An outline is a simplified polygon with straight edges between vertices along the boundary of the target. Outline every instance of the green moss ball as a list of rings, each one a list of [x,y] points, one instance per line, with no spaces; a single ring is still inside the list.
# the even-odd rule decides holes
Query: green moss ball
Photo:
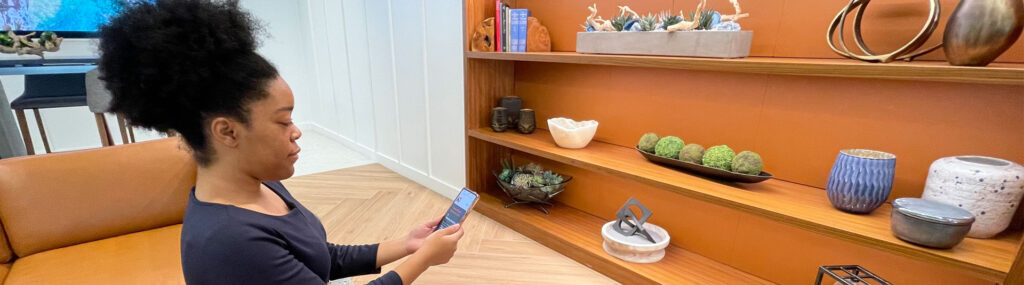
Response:
[[[726,145],[720,145],[716,146],[713,146],[707,149],[702,159],[702,164],[705,166],[731,171],[732,167],[732,161],[736,155],[734,151]]]
[[[660,139],[655,147],[655,155],[667,158],[678,159],[680,151],[684,146],[684,142],[680,138],[673,136],[667,136]]]
[[[639,149],[646,152],[653,153],[655,150],[656,146],[660,139],[660,137],[655,133],[645,133],[641,138],[638,143]]]
[[[705,150],[703,146],[699,144],[692,143],[683,147],[679,155],[679,160],[683,161],[697,164],[701,164],[702,160]]]
[[[732,171],[739,173],[753,175],[759,175],[763,168],[763,163],[762,159],[760,155],[754,152],[748,151],[743,151],[734,158],[732,162]]]

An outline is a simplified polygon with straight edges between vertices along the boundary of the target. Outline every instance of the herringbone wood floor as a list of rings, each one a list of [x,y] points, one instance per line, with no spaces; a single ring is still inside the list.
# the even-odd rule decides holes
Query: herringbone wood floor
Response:
[[[343,244],[367,244],[404,236],[415,226],[442,215],[450,204],[450,200],[378,164],[363,166],[291,178],[283,182],[296,199],[318,216],[324,225],[329,242]],[[474,211],[464,223],[466,233],[460,242],[458,251],[448,264],[431,268],[418,278],[416,284],[612,284],[616,282]],[[362,276],[354,278],[356,284],[366,283],[378,276]],[[383,267],[383,272],[387,272],[402,261]]]

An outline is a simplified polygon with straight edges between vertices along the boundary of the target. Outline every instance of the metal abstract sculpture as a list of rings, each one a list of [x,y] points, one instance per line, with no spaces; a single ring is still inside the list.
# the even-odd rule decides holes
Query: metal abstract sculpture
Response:
[[[900,48],[892,52],[884,54],[876,54],[867,47],[862,38],[860,24],[867,6],[870,0],[851,0],[849,4],[838,13],[829,27],[827,38],[830,48],[837,53],[848,58],[871,62],[880,62],[884,63],[899,60],[911,61],[915,58],[933,51],[942,46],[941,44],[920,51],[916,51],[922,47],[937,27],[940,14],[940,0],[930,0],[930,8],[928,20],[914,39]],[[855,11],[857,12],[854,22],[853,31],[855,43],[864,54],[856,54],[847,47],[843,34],[847,16]],[[838,37],[838,46],[834,41]],[[835,36],[837,30],[840,35]]]
[[[640,235],[652,243],[657,243],[654,239],[647,231],[644,225],[653,213],[650,210],[634,198],[631,197],[619,210],[616,215],[618,219],[617,223],[613,224],[613,229],[619,233],[625,236]],[[630,208],[635,205],[641,210],[641,216],[636,218],[636,214]],[[623,227],[624,223],[626,227]]]

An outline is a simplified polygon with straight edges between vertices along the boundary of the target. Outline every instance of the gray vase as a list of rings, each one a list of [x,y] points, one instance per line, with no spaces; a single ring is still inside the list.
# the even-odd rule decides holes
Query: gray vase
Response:
[[[835,208],[847,212],[858,214],[868,214],[883,204],[890,194],[894,178],[896,159],[895,155],[879,151],[860,149],[849,149],[840,151],[831,171],[826,188],[828,198]]]
[[[986,66],[1011,47],[1020,35],[1024,26],[1024,1],[1018,0],[962,0],[958,5],[949,19],[944,35],[943,42],[945,54],[950,64],[960,66]]]

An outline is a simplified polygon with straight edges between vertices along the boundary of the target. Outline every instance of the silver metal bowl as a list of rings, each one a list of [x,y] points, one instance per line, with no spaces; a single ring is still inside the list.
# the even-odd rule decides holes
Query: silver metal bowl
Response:
[[[973,215],[966,210],[953,206],[917,198],[900,198],[892,201],[891,224],[894,235],[902,240],[927,247],[940,248],[952,248],[962,241],[970,229],[975,219]]]

